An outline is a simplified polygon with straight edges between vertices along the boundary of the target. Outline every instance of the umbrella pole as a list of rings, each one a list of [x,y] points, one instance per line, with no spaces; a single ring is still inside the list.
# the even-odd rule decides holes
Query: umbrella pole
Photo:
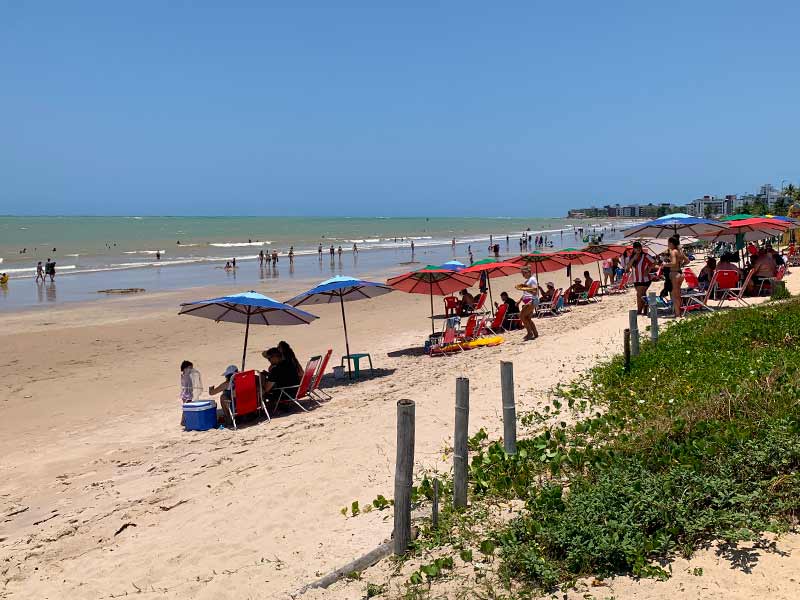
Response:
[[[606,287],[603,281],[603,277],[601,267],[601,263],[602,262],[598,261],[597,266],[598,266],[598,270],[599,280],[602,288],[605,289]],[[613,273],[612,276],[613,278]]]
[[[245,333],[244,346],[242,360],[242,371],[246,370],[245,369],[246,353],[248,342],[249,333],[250,317],[250,311],[248,307],[246,325],[246,329]]]
[[[430,292],[430,299],[431,317],[432,335],[435,334],[434,318],[433,297],[432,291],[432,287],[431,285]]]
[[[348,335],[347,330],[345,312],[343,298],[342,294],[339,294],[343,323],[344,332],[345,338],[348,369],[348,377],[352,378],[350,354],[349,345]]]
[[[490,305],[492,313],[493,317],[495,313],[491,286],[491,278],[487,276],[487,285],[490,298]]]

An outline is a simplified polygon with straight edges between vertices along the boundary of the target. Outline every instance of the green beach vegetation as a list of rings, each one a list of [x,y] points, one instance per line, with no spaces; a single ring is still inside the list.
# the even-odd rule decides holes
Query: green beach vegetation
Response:
[[[451,585],[475,585],[492,572],[493,598],[520,598],[570,585],[580,577],[625,574],[643,577],[668,577],[670,561],[716,542],[719,554],[733,559],[737,543],[746,540],[766,542],[766,532],[780,533],[796,525],[800,498],[800,299],[791,300],[682,320],[665,329],[656,347],[646,340],[628,372],[619,356],[596,367],[583,379],[557,390],[551,406],[523,418],[530,435],[518,441],[517,455],[506,455],[501,441],[489,441],[483,430],[471,439],[470,506],[465,512],[450,509],[451,481],[443,481],[439,528],[433,529],[427,520],[412,548],[411,561],[426,554],[437,559],[418,568],[404,585],[406,597],[425,598],[432,581],[452,577]],[[513,507],[511,520],[492,518],[498,506]],[[474,577],[455,578],[451,574],[456,569],[474,569]],[[430,496],[430,481],[426,477],[416,492]],[[581,416],[570,426],[563,419],[572,410]]]

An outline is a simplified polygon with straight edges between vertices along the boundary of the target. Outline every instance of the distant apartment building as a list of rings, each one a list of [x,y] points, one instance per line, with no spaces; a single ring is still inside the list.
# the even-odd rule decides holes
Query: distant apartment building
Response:
[[[686,212],[691,215],[697,217],[703,217],[730,214],[728,204],[727,198],[718,198],[712,195],[706,195],[694,200],[686,206]]]
[[[771,211],[775,206],[781,196],[781,194],[775,187],[770,184],[761,185],[758,196],[758,200]]]

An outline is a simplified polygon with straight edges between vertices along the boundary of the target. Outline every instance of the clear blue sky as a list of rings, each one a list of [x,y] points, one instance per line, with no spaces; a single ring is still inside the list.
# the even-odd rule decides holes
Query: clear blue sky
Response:
[[[686,201],[704,193],[743,193],[765,182],[800,179],[800,76],[800,2],[600,2],[399,2],[349,1],[287,2],[18,2],[0,0],[0,214],[57,214],[563,215],[568,206],[634,201]]]

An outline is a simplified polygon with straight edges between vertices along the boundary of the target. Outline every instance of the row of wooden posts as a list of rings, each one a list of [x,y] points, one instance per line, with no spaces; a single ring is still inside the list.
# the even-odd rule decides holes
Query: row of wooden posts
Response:
[[[404,399],[397,402],[397,448],[394,499],[394,554],[401,555],[405,553],[411,540],[412,533],[411,520],[411,494],[413,479],[415,425],[415,403],[411,400]],[[468,434],[469,410],[469,378],[457,377],[456,384],[454,445],[453,454],[453,507],[464,508],[467,504],[468,471],[469,467]],[[504,449],[509,454],[516,454],[516,416],[513,375],[513,363],[502,361],[500,365],[502,409],[504,428]],[[438,524],[439,480],[434,479],[432,524],[435,528]]]
[[[411,493],[413,482],[414,448],[415,442],[415,401],[402,398],[397,404],[397,446],[394,500],[394,554],[401,555],[405,553],[412,538],[411,515]],[[469,379],[459,376],[456,380],[455,421],[453,461],[453,505],[457,508],[467,507],[468,457]],[[504,448],[507,454],[516,454],[516,416],[512,362],[500,361],[502,410],[504,431]],[[639,356],[638,310],[630,310],[629,315],[629,326],[624,333],[625,368],[629,370],[631,357]],[[649,292],[648,303],[650,307],[651,327],[650,334],[653,344],[658,342],[658,320],[655,292]],[[432,524],[435,528],[438,523],[439,480],[434,479]]]

